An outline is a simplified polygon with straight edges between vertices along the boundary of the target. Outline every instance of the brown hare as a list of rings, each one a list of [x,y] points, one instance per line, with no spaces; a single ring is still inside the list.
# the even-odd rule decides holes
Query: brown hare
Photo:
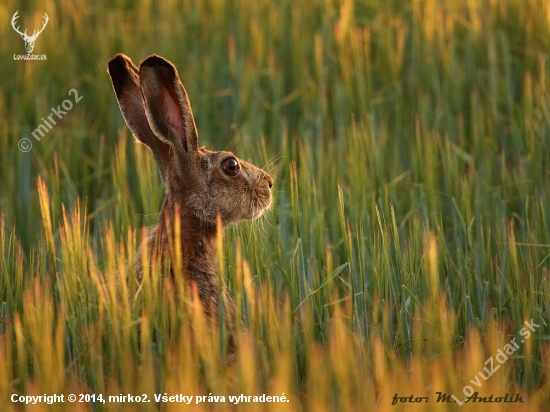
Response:
[[[154,254],[160,251],[162,259],[169,259],[169,243],[174,232],[175,213],[179,213],[181,224],[181,251],[182,273],[174,273],[174,266],[170,267],[171,276],[183,278],[185,285],[198,292],[206,317],[215,323],[218,315],[217,215],[221,216],[222,224],[226,225],[245,219],[257,219],[271,205],[273,180],[265,171],[236,157],[233,153],[225,151],[211,151],[198,146],[198,135],[187,94],[179,78],[176,68],[168,61],[156,55],[150,56],[143,61],[138,69],[126,55],[118,54],[108,64],[108,70],[123,117],[136,139],[149,147],[152,151],[166,188],[166,192],[157,224],[150,230],[147,243],[150,249],[147,253]],[[227,317],[232,319],[234,312],[234,303],[224,287]],[[138,281],[142,282],[143,270],[141,260],[141,246],[137,253],[136,274]],[[234,357],[233,339],[230,333],[228,348],[228,359]]]

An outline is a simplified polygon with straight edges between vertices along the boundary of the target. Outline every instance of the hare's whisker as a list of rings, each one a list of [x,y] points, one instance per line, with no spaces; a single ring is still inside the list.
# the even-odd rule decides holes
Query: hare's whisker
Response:
[[[283,158],[282,153],[282,151],[275,155],[265,163],[262,169],[267,170],[277,161]]]

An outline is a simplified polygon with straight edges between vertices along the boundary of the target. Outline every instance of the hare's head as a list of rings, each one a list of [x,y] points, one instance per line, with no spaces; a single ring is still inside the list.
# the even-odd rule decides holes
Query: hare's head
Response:
[[[145,59],[137,69],[126,55],[118,54],[108,63],[108,69],[123,117],[136,138],[151,148],[167,190],[166,205],[173,206],[177,203],[184,209],[188,209],[203,225],[212,226],[216,224],[217,214],[221,215],[224,225],[240,220],[258,218],[270,206],[272,198],[271,191],[273,180],[267,173],[253,165],[237,158],[233,153],[225,151],[211,151],[198,146],[198,135],[187,94],[179,79],[176,68],[168,61],[158,56],[153,55]]]

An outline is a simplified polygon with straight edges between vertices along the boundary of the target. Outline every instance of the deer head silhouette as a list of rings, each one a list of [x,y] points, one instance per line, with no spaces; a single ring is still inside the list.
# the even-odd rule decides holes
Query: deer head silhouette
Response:
[[[43,31],[49,20],[48,14],[44,13],[44,20],[42,28],[39,30],[34,30],[33,34],[30,36],[27,35],[26,30],[22,33],[19,29],[15,24],[18,17],[18,10],[13,15],[11,23],[13,28],[16,32],[20,34],[25,43],[25,47],[28,54],[32,53],[35,43],[37,36]]]

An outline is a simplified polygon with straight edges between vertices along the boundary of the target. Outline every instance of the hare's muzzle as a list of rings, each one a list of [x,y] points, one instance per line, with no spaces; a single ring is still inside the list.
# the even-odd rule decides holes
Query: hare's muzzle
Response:
[[[271,206],[272,198],[271,190],[274,182],[272,177],[264,171],[256,168],[256,173],[260,173],[255,180],[252,199],[251,203],[250,214],[247,218],[252,219],[256,219],[263,215],[264,212]]]
[[[270,190],[273,186],[273,181],[272,177],[268,174],[264,172],[264,178],[267,182]]]

